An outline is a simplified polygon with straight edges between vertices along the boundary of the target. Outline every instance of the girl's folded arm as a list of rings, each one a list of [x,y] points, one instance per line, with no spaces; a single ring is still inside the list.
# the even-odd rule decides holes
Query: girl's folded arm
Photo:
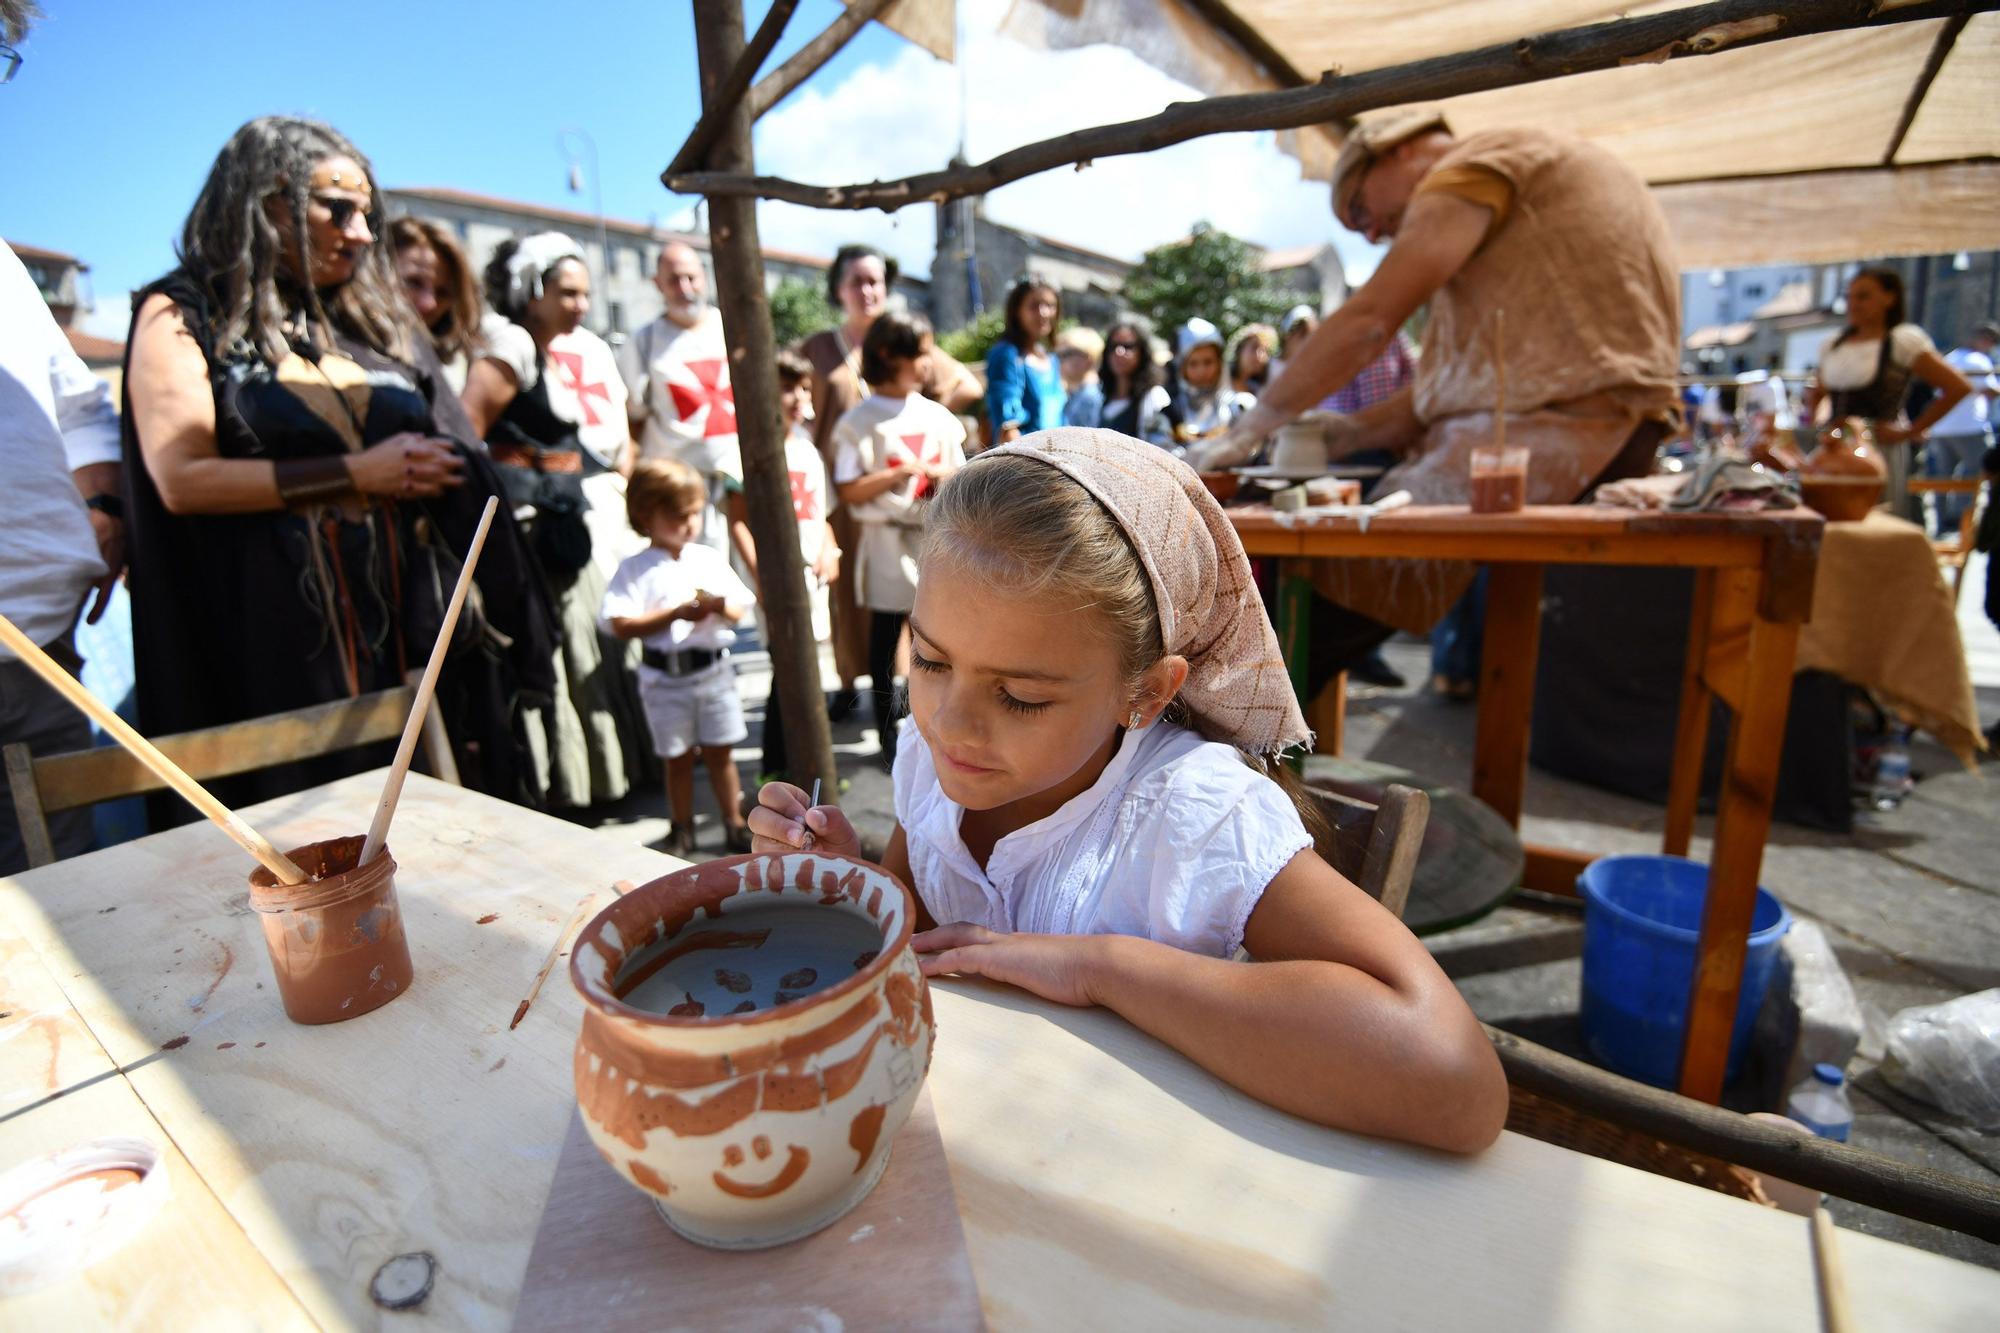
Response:
[[[1424,949],[1400,922],[1306,850],[1299,853],[1266,888],[1247,925],[1246,944],[1262,961],[1246,964],[1207,957],[1139,936],[1000,935],[960,922],[918,941],[928,973],[959,971],[1013,984],[1063,1003],[1104,1005],[1258,1100],[1326,1125],[1465,1153],[1491,1144],[1505,1122],[1508,1096],[1499,1062],[1476,1019]]]
[[[1401,922],[1306,849],[1295,856],[1265,889],[1245,928],[1245,945],[1257,962],[1247,965],[1194,955],[1167,945],[1129,937],[1103,937],[1087,982],[1090,995],[1240,1089],[1272,1105],[1331,1126],[1463,1152],[1482,1150],[1496,1138],[1506,1119],[1508,1097],[1503,1071],[1479,1023],[1427,951]]]

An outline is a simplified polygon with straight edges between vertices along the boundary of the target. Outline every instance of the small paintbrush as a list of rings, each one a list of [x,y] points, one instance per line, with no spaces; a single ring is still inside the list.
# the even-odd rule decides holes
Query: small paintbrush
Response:
[[[810,825],[802,819],[801,823],[804,828],[804,840],[801,846],[802,850],[811,850],[814,844],[814,837]],[[821,779],[815,778],[810,799],[808,812],[818,804],[821,787]]]

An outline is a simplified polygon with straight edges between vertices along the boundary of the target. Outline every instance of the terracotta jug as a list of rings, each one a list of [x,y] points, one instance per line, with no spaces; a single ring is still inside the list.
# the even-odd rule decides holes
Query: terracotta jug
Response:
[[[1799,468],[1798,477],[1803,501],[1831,521],[1861,520],[1881,499],[1887,469],[1873,446],[1872,432],[1865,421],[1851,416],[1836,422],[1820,434],[1818,445]]]
[[[928,1069],[933,1033],[931,998],[910,944],[915,911],[909,891],[881,868],[835,856],[796,852],[721,859],[678,872],[626,893],[584,927],[571,956],[571,977],[586,1006],[573,1067],[582,1119],[601,1154],[625,1179],[652,1196],[668,1224],[692,1241],[720,1248],[755,1249],[797,1240],[834,1222],[873,1190]]]

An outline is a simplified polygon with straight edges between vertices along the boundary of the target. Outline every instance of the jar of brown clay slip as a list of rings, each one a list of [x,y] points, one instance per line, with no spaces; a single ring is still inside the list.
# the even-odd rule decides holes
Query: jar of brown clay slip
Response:
[[[268,869],[260,867],[250,876],[250,904],[260,915],[284,1010],[294,1022],[311,1025],[339,1022],[379,1008],[410,987],[413,970],[394,886],[395,864],[386,846],[365,867],[356,866],[365,838],[352,835],[307,845],[287,853],[309,879],[298,885],[280,884]]]

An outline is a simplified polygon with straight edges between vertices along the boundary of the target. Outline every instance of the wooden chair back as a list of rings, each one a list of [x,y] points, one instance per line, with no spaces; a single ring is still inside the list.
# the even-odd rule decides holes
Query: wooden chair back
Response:
[[[1401,919],[1404,913],[1429,817],[1429,797],[1424,791],[1391,783],[1377,805],[1317,786],[1308,787],[1328,826],[1316,841],[1316,848],[1323,859]]]
[[[158,748],[199,782],[332,753],[399,737],[416,696],[415,671],[409,684],[352,698],[154,739]],[[132,755],[116,746],[35,758],[24,744],[12,743],[0,750],[30,867],[46,865],[57,859],[46,821],[47,814],[162,790],[166,786]],[[434,705],[425,718],[423,748],[431,773],[443,781],[461,785],[441,716]]]

